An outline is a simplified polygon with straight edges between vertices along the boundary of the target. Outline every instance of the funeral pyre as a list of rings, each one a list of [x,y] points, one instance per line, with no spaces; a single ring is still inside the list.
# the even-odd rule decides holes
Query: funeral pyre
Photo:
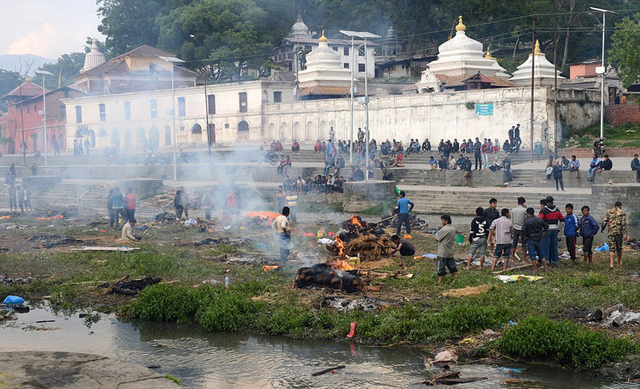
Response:
[[[391,254],[393,246],[389,236],[377,224],[364,221],[358,216],[354,216],[342,223],[342,227],[336,234],[335,241],[325,246],[332,256],[324,263],[317,264],[311,267],[300,268],[295,282],[296,287],[324,286],[334,289],[340,289],[350,293],[358,291],[364,286],[362,281],[360,272],[355,267],[361,261],[374,261]]]

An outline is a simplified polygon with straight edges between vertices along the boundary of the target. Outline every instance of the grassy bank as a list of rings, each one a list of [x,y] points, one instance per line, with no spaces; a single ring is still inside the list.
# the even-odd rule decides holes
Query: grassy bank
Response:
[[[604,125],[605,142],[606,148],[621,147],[640,147],[640,125],[629,123],[619,126],[614,126],[607,124]],[[580,130],[570,129],[569,140],[563,141],[561,145],[562,148],[567,147],[592,148],[594,140],[600,137],[600,125],[598,124]]]
[[[126,253],[73,252],[66,249],[29,249],[4,253],[0,257],[0,270],[12,277],[34,277],[30,284],[8,286],[0,284],[0,295],[16,294],[33,300],[48,295],[55,306],[69,309],[87,307],[102,310],[116,310],[128,318],[172,322],[194,322],[210,331],[230,331],[245,330],[274,335],[284,335],[298,338],[345,339],[352,321],[357,322],[356,336],[360,341],[382,344],[411,344],[434,349],[451,340],[455,341],[490,329],[503,332],[503,337],[492,343],[484,345],[483,352],[494,350],[516,357],[558,359],[578,367],[592,367],[617,360],[629,353],[637,354],[637,342],[640,331],[629,325],[606,332],[581,324],[581,319],[594,310],[622,303],[627,309],[640,311],[640,296],[637,292],[640,259],[636,253],[626,253],[623,260],[626,267],[609,271],[604,255],[596,254],[599,264],[564,267],[542,275],[542,281],[503,284],[487,271],[459,269],[457,281],[437,284],[434,261],[426,259],[398,258],[382,261],[376,266],[376,271],[396,275],[375,281],[383,290],[365,294],[386,303],[387,308],[367,312],[356,310],[341,312],[321,307],[326,296],[340,294],[329,290],[302,290],[291,287],[298,263],[276,272],[264,272],[261,265],[250,261],[265,256],[255,248],[255,242],[270,243],[272,238],[268,231],[251,231],[241,236],[252,236],[253,242],[194,247],[193,241],[209,235],[174,226],[155,226],[139,251]],[[100,284],[117,280],[126,275],[163,277],[164,283],[143,290],[137,299],[105,293]],[[324,248],[316,246],[314,239],[302,237],[302,232],[313,232],[310,227],[303,227],[293,236],[302,257],[326,256]],[[84,239],[104,239],[100,232],[69,223],[59,225],[55,232],[73,234]],[[444,298],[442,291],[490,284],[488,293],[460,298]],[[414,231],[413,239],[419,253],[435,253],[435,242],[433,237]],[[232,257],[243,256],[250,259],[242,264],[220,262],[223,255]],[[34,230],[21,230],[11,235],[11,239],[26,239]],[[465,257],[469,246],[456,247],[456,257]],[[225,276],[230,276],[231,284],[227,290],[223,285]],[[503,326],[510,321],[517,322],[517,326]],[[530,275],[530,268],[520,271]],[[241,234],[228,234],[233,239]],[[277,245],[269,249],[276,253]]]

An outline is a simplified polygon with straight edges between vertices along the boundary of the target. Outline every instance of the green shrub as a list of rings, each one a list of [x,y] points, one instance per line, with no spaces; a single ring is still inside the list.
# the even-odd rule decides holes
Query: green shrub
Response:
[[[544,317],[534,316],[521,321],[517,326],[511,327],[503,333],[503,338],[497,342],[499,351],[509,355],[530,359],[550,358],[571,363],[578,368],[593,368],[608,362],[618,360],[633,350],[630,342],[624,339],[609,339],[603,332],[594,331],[568,321],[556,322]]]
[[[148,320],[161,321],[186,321],[195,315],[198,306],[194,302],[193,296],[187,287],[168,284],[157,284],[142,290],[139,294],[138,301],[132,303],[131,308],[129,312],[132,317]]]
[[[204,307],[202,311],[198,313],[198,320],[200,325],[208,331],[216,331],[220,332],[229,331],[233,331],[249,327],[253,315],[257,313],[264,304],[251,301],[251,299],[236,292],[224,290],[219,293],[213,304]]]

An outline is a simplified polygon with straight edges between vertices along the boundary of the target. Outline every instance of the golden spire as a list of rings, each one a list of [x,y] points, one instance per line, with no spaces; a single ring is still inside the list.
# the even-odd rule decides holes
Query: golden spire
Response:
[[[534,51],[534,54],[537,55],[541,55],[543,54],[540,49],[540,47],[539,40],[536,40]]]
[[[456,31],[464,31],[466,30],[466,26],[465,26],[462,21],[462,17],[460,14],[459,18],[459,22],[457,26],[456,27]]]
[[[326,42],[329,40],[325,37],[324,30],[322,30],[322,35],[319,39],[319,42]]]
[[[490,48],[488,47],[487,51],[484,57],[486,59],[494,59],[496,58],[492,56],[490,52]]]
[[[31,77],[29,76],[25,76],[25,81],[24,79],[25,84],[27,82],[31,82]]]

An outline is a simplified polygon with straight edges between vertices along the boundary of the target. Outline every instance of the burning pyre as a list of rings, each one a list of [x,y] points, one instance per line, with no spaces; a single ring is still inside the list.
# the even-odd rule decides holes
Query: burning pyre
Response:
[[[393,245],[389,237],[380,226],[374,223],[368,223],[357,216],[353,216],[343,223],[336,236],[334,244],[325,246],[332,255],[326,262],[299,269],[295,283],[295,287],[305,287],[322,286],[334,289],[340,289],[350,293],[360,290],[363,285],[359,272],[355,266],[361,260],[373,261],[389,255],[393,249]]]

